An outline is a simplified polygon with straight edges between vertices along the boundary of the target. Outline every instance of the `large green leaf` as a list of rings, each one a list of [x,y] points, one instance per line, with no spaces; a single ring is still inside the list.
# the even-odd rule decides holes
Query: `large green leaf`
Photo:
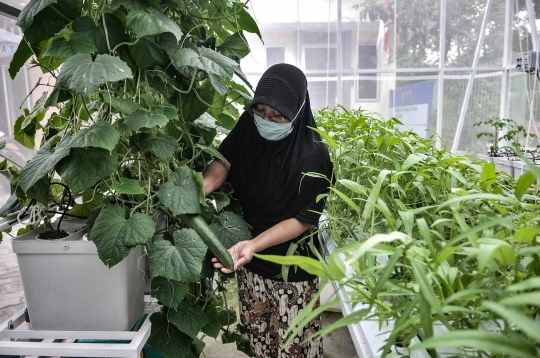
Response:
[[[38,180],[35,184],[26,191],[26,197],[34,199],[38,202],[47,207],[49,202],[49,191],[50,187],[49,180],[49,176],[45,175],[42,179]]]
[[[222,243],[228,248],[229,248],[241,241],[250,240],[251,236],[250,229],[242,218],[236,214],[231,212],[222,212],[219,216],[219,220],[220,224],[213,223],[209,226]]]
[[[206,112],[209,107],[208,105],[199,100],[192,90],[189,94],[180,94],[179,98],[180,112],[182,119],[186,122],[193,122]],[[206,103],[212,103],[215,94],[215,90],[209,81],[203,84],[200,88],[196,89],[200,98],[201,97]]]
[[[213,156],[214,157],[219,159],[225,162],[228,162],[226,158],[216,149],[212,147],[205,146],[200,144],[196,144],[196,147],[200,148],[202,151],[207,153]]]
[[[72,209],[68,211],[68,214],[73,215],[84,217],[89,217],[91,210],[103,204],[103,194],[96,192],[92,189],[88,189],[83,192],[82,197],[82,204],[76,204]]]
[[[147,111],[140,110],[127,116],[124,122],[129,129],[136,132],[143,128],[153,128],[157,126],[161,128],[165,126],[169,121],[169,120],[165,115],[161,114],[149,114]]]
[[[123,260],[129,254],[130,248],[140,245],[145,245],[153,238],[155,231],[155,223],[149,215],[140,213],[136,213],[126,220],[126,210],[118,206],[110,206],[103,209],[95,221],[91,231],[91,238],[96,245],[100,259],[109,267],[112,267]]]
[[[105,13],[105,22],[107,26],[107,30],[105,33],[105,29],[103,26],[103,20],[101,17],[96,24],[92,18],[88,17],[77,18],[73,23],[73,31],[84,33],[89,36],[96,47],[99,53],[104,54],[109,53],[109,48],[107,44],[107,39],[110,46],[111,50],[120,43],[128,41],[129,39],[125,32],[124,24],[112,14],[108,13]]]
[[[68,155],[70,151],[69,143],[71,138],[67,135],[57,146],[53,152],[50,142],[47,142],[26,165],[20,172],[20,186],[25,192],[37,182],[50,172],[60,160]]]
[[[16,119],[14,126],[14,139],[25,147],[29,149],[34,149],[35,145],[36,123],[32,122],[33,126],[27,126],[26,129],[23,129],[23,124],[25,121],[25,115],[21,115]],[[27,110],[24,111],[27,113]]]
[[[96,123],[89,127],[81,130],[74,136],[70,144],[72,148],[98,147],[111,151],[115,148],[120,138],[120,134],[110,123],[103,121]]]
[[[6,144],[6,140],[2,140],[1,142],[0,140],[0,149],[1,151],[4,147],[5,149]]]
[[[9,69],[8,69],[11,79],[14,80],[19,70],[25,65],[27,61],[34,53],[32,49],[28,43],[28,40],[24,37],[23,37],[16,50],[10,63]]]
[[[256,22],[255,21],[248,12],[244,9],[242,9],[238,14],[238,25],[240,29],[248,32],[257,34],[261,40],[262,42],[262,37],[259,29]]]
[[[221,45],[217,46],[217,50],[221,53],[226,56],[236,56],[241,59],[242,58],[249,54],[250,50],[247,42],[240,32],[236,32],[225,40]]]
[[[151,282],[152,290],[152,297],[155,297],[165,305],[174,309],[176,309],[183,300],[185,296],[188,291],[189,287],[187,283],[168,279],[161,277],[154,277]]]
[[[142,133],[139,137],[138,146],[144,151],[153,153],[159,160],[166,161],[173,157],[175,151],[178,146],[177,141],[171,137],[158,132],[155,137],[148,133]]]
[[[211,84],[221,96],[226,96],[228,89],[226,85],[224,83],[217,75],[211,73],[208,75]]]
[[[194,179],[190,168],[184,166],[178,168],[173,174],[173,182],[164,183],[159,190],[158,195],[159,200],[175,215],[184,214],[196,214],[200,213],[199,194],[199,188],[195,179]]]
[[[75,33],[77,32],[66,35],[68,36],[61,36],[54,39],[49,46],[43,56],[56,56],[66,58],[70,57],[76,54],[89,54],[97,51],[97,49],[92,41],[89,36],[83,33]]]
[[[19,202],[16,194],[12,194],[0,209],[0,217],[4,217],[22,208],[22,206]]]
[[[145,193],[144,190],[139,184],[137,180],[121,177],[119,182],[113,182],[111,186],[118,194],[128,194],[132,195],[143,194]]]
[[[199,332],[209,321],[201,307],[195,303],[191,303],[183,300],[178,306],[176,310],[171,310],[168,317],[169,321],[175,325],[181,331],[193,338],[195,338]]]
[[[44,9],[50,5],[57,3],[58,0],[31,0],[21,11],[18,17],[17,24],[23,31],[29,28],[32,24],[34,20],[34,17],[38,14]]]
[[[419,344],[412,346],[410,350],[450,347],[457,347],[455,348],[467,347],[482,351],[489,352],[496,354],[507,355],[511,357],[525,357],[529,358],[538,357],[537,351],[533,344],[527,343],[521,340],[516,340],[500,334],[492,332],[473,330],[460,330],[453,331],[430,338]]]
[[[75,194],[90,187],[117,171],[118,161],[118,153],[115,151],[110,152],[104,149],[91,147],[85,148],[72,148],[70,156],[60,161],[56,167],[58,172],[62,178]]]
[[[139,67],[143,69],[147,68],[151,68],[157,65],[167,66],[169,58],[163,47],[158,44],[153,37],[145,37],[140,39],[136,44],[130,47],[129,52],[131,56],[137,65]]]
[[[118,58],[108,55],[98,55],[95,61],[92,61],[92,57],[87,54],[77,54],[66,60],[62,67],[61,72],[57,79],[57,83],[66,87],[83,96],[88,97],[94,93],[98,89],[100,85],[110,81],[117,81],[132,77],[131,70],[127,64]]]
[[[221,325],[219,313],[216,308],[213,304],[207,304],[204,310],[205,314],[209,321],[201,330],[205,334],[213,338],[217,338],[221,330]]]
[[[193,229],[182,229],[174,232],[174,245],[170,242],[166,240],[159,240],[153,243],[150,249],[149,254],[152,269],[154,275],[184,282],[198,282],[202,267],[202,262],[208,248]]]
[[[176,37],[177,41],[180,41],[182,37],[182,32],[179,26],[171,19],[167,15],[152,8],[148,8],[144,11],[137,10],[135,11],[130,11],[127,16],[127,27],[135,32],[139,38],[150,35],[157,35],[168,32],[172,33]]]
[[[197,51],[190,48],[180,48],[170,55],[173,64],[177,69],[183,66],[189,66],[198,68],[208,73],[227,78],[232,78],[235,70],[239,65],[233,60],[213,50],[204,47],[197,49]]]
[[[110,105],[121,113],[127,115],[131,114],[135,112],[140,108],[139,104],[131,100],[121,98],[113,97],[107,92],[104,92],[101,94],[104,102]]]
[[[166,314],[160,313],[153,313],[150,317],[152,328],[148,342],[161,356],[169,358],[182,358],[191,357],[191,344],[194,339],[181,332],[175,325],[168,322]]]

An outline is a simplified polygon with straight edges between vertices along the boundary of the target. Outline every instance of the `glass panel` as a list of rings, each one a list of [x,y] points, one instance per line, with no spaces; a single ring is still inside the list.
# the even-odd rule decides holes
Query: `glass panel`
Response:
[[[439,63],[440,1],[428,0],[395,0],[396,12],[396,51],[397,63],[396,67],[401,68],[437,67]]]
[[[27,149],[14,140],[13,127],[17,119],[23,112],[23,107],[31,108],[33,99],[29,99],[25,100],[27,94],[37,80],[38,76],[31,76],[34,72],[38,73],[40,70],[32,71],[26,66],[20,69],[14,80],[11,79],[8,72],[9,64],[21,38],[20,35],[20,29],[15,25],[16,20],[0,15],[0,141],[6,140],[6,146],[2,151],[2,155],[12,160],[20,165],[24,165],[33,155],[34,151]],[[2,175],[0,175],[0,206],[6,201],[11,192],[8,180]],[[0,162],[4,159],[0,157]],[[37,93],[33,95],[41,95]]]
[[[269,47],[267,48],[266,49],[266,64],[267,68],[270,67],[275,64],[282,63],[285,61],[285,47]]]
[[[20,9],[24,8],[29,2],[29,0],[4,0],[1,2],[15,8]]]
[[[405,73],[397,78],[395,91],[392,96],[391,101],[391,105],[394,116],[400,120],[404,125],[399,127],[404,130],[412,130],[424,138],[428,138],[432,135],[432,131],[436,126],[436,88],[436,78],[438,77],[428,73],[423,74],[419,73],[409,74]]]
[[[501,77],[500,72],[487,72],[476,74],[462,129],[458,148],[458,152],[473,154],[483,154],[487,153],[488,147],[488,139],[485,137],[478,139],[477,134],[490,128],[474,126],[475,123],[493,118],[499,117],[501,92]],[[465,94],[469,80],[469,74],[465,73],[461,74],[454,74],[445,76],[444,97],[444,111],[442,136],[446,145],[452,147],[458,123]]]
[[[483,44],[481,55],[479,59],[479,66],[488,67],[502,66],[503,64],[504,51],[506,10],[506,0],[493,0]]]
[[[479,31],[480,31],[486,7],[487,0],[461,1],[463,0],[447,0],[446,23],[446,53],[445,58],[447,67],[472,67],[478,38]]]

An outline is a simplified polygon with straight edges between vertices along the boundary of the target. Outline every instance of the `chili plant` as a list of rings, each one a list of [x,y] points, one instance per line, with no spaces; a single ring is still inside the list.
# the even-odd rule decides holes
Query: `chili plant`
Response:
[[[242,331],[229,329],[236,319],[222,296],[224,276],[216,283],[210,258],[215,255],[228,259],[226,248],[250,237],[249,228],[239,215],[241,210],[228,185],[205,199],[202,189],[202,172],[213,158],[224,159],[215,148],[217,134],[232,129],[239,114],[237,107],[249,105],[251,88],[239,66],[239,60],[250,52],[242,31],[260,33],[256,24],[246,10],[246,3],[237,0],[165,1],[158,0],[114,1],[32,0],[21,12],[18,21],[24,35],[11,63],[9,73],[13,78],[27,60],[50,76],[50,82],[37,83],[51,88],[14,125],[15,140],[32,149],[38,132],[43,135],[37,153],[22,169],[4,160],[0,168],[10,181],[13,194],[0,210],[0,216],[40,203],[46,207],[54,206],[62,192],[54,182],[67,186],[74,197],[82,198],[81,204],[67,203],[61,205],[72,206],[66,215],[87,217],[89,239],[95,242],[100,259],[110,268],[121,261],[135,245],[145,245],[148,251],[152,281],[152,295],[162,303],[161,311],[152,315],[151,345],[164,357],[199,356],[204,345],[199,334],[215,337],[223,330],[226,342],[236,341],[239,348],[250,352]]]

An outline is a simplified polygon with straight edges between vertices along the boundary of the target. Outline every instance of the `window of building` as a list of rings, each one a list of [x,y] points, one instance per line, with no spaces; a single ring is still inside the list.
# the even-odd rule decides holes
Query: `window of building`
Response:
[[[305,70],[337,70],[337,50],[334,46],[329,48],[325,46],[326,47],[308,47],[304,48],[304,58]]]
[[[266,50],[266,56],[267,68],[279,63],[284,63],[285,61],[285,47],[267,47]]]
[[[358,45],[358,55],[357,68],[361,71],[357,75],[361,78],[356,81],[357,101],[368,100],[374,100],[378,99],[378,76],[374,73],[362,73],[361,70],[370,69],[377,69],[378,58],[377,57],[377,47],[374,45]]]

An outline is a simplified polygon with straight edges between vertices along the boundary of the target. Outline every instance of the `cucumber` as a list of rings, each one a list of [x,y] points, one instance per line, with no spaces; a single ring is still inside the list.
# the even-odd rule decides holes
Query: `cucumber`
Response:
[[[227,249],[210,228],[203,217],[197,214],[179,214],[180,218],[185,222],[188,227],[196,231],[203,241],[208,247],[212,253],[216,256],[225,267],[231,270],[234,270],[234,262]]]

